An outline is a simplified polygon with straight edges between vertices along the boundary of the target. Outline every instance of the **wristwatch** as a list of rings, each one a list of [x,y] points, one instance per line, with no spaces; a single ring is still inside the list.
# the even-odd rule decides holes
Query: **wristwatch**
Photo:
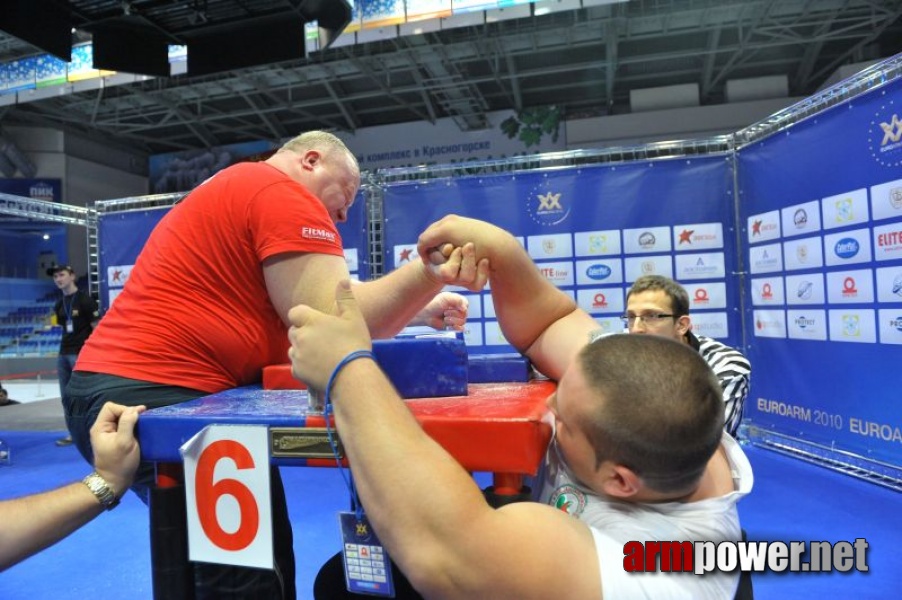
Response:
[[[95,471],[83,478],[83,482],[98,500],[105,510],[111,510],[119,504],[119,500],[105,479]]]

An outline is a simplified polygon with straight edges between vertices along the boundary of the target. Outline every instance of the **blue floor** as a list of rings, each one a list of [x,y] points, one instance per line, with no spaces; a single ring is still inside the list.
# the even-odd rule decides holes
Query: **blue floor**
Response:
[[[759,599],[823,599],[832,598],[880,599],[897,598],[902,587],[902,561],[898,552],[902,536],[902,497],[898,493],[758,448],[746,448],[756,473],[755,491],[740,504],[744,526],[751,540],[852,541],[863,536],[870,543],[868,574],[755,574],[755,597]],[[142,600],[152,598],[146,507],[132,495],[127,495],[116,510],[103,515],[54,547],[0,574],[0,598],[6,600],[53,598],[63,600],[93,597]],[[295,534],[299,598],[309,599],[314,575],[320,564],[340,548],[336,512],[348,506],[347,492],[339,473],[333,469],[293,468],[282,470]],[[61,435],[57,432],[0,432],[0,436],[13,450],[13,465],[0,467],[0,498],[14,497],[54,487],[83,477],[89,469],[73,447],[57,448],[53,442]]]

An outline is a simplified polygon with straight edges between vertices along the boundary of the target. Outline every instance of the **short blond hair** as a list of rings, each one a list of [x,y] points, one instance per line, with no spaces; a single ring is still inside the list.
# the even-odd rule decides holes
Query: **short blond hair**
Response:
[[[302,153],[308,150],[319,150],[327,154],[338,151],[343,153],[350,157],[353,165],[359,170],[359,166],[356,158],[340,138],[328,132],[315,130],[303,133],[284,143],[278,152],[289,151],[298,153]]]

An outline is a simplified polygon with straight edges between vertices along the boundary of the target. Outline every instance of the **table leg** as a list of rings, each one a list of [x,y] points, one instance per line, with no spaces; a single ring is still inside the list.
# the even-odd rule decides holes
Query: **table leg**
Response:
[[[150,532],[153,593],[154,600],[193,600],[195,596],[193,568],[188,558],[188,544],[184,480],[183,470],[181,464],[156,464],[156,484],[150,491]]]
[[[525,501],[529,500],[531,496],[531,490],[527,487],[523,485],[523,475],[512,473],[493,473],[493,481],[494,485],[487,488],[483,491],[487,501],[492,507],[497,508],[514,502]]]

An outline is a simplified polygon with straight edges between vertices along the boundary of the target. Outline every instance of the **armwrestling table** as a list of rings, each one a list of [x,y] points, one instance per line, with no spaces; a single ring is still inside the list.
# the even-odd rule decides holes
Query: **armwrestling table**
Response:
[[[156,463],[156,485],[151,495],[150,517],[151,553],[154,598],[170,600],[193,598],[193,582],[188,554],[185,496],[179,447],[208,425],[265,425],[269,427],[270,460],[272,465],[335,467],[336,461],[327,440],[324,415],[307,414],[306,390],[272,390],[250,386],[225,391],[187,402],[147,411],[139,420],[138,434],[143,460]],[[467,471],[492,472],[494,485],[485,492],[491,504],[501,505],[521,494],[523,476],[536,475],[551,435],[545,400],[556,388],[549,380],[511,383],[470,383],[467,396],[409,399],[405,402],[426,432],[449,452]]]

